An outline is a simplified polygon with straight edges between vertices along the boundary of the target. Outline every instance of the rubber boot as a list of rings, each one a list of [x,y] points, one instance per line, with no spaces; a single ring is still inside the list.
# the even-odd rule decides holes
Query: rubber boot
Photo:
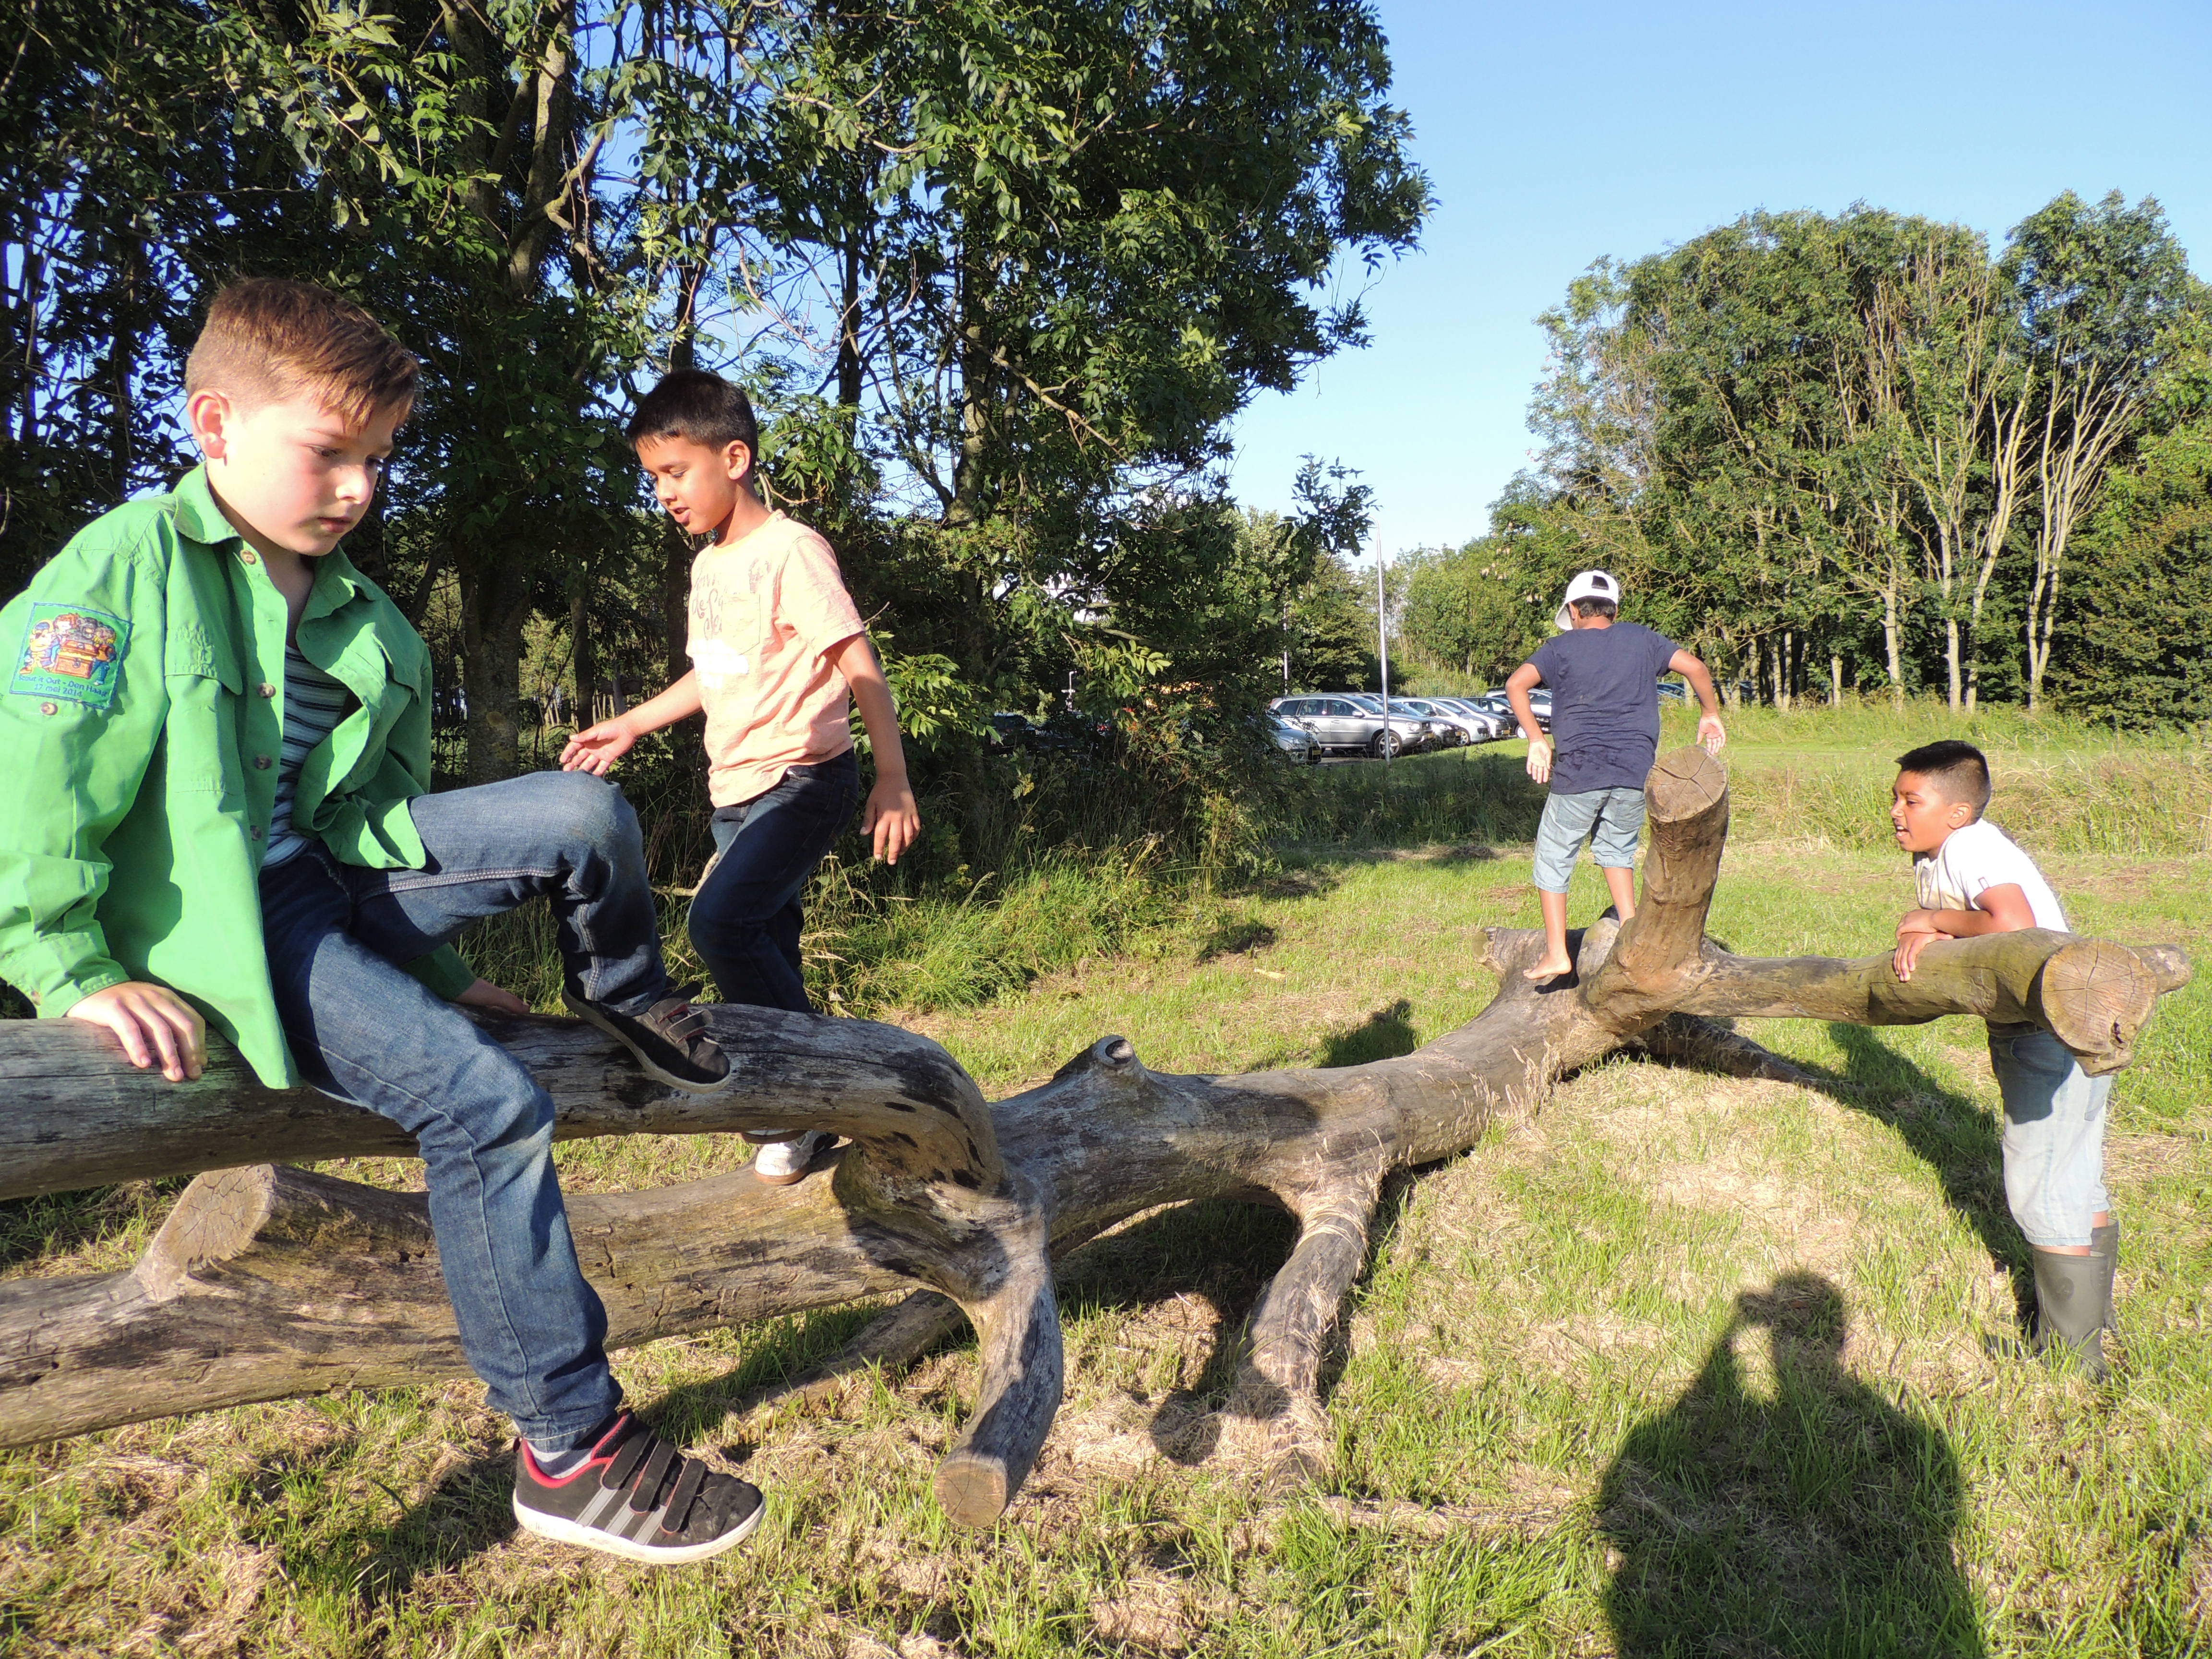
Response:
[[[2094,1255],[2075,1255],[2038,1249],[2030,1249],[2038,1301],[2037,1351],[2046,1353],[2061,1345],[2071,1349],[2082,1369],[2093,1381],[2104,1381],[2108,1370],[2101,1351],[2101,1335],[2109,1310],[2111,1264]]]
[[[2112,1293],[2122,1229],[2116,1217],[2106,1225],[2094,1228],[2091,1246],[2092,1258],[2100,1262],[2100,1276],[2104,1297],[2103,1329],[2117,1335],[2118,1328]]]

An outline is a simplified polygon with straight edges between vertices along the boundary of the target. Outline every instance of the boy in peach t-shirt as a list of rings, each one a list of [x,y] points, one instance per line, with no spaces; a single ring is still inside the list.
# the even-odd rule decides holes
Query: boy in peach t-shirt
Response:
[[[692,901],[689,933],[725,1001],[812,1013],[800,969],[801,896],[811,875],[848,823],[859,788],[848,712],[856,703],[872,744],[877,775],[861,823],[878,857],[894,864],[920,828],[891,696],[829,544],[818,533],[765,505],[755,489],[757,425],[744,392],[709,372],[684,370],[667,376],[640,404],[626,430],[663,506],[686,532],[713,537],[693,562],[688,647],[694,668],[666,690],[624,714],[577,732],[562,752],[562,768],[602,774],[642,735],[703,711],[717,854]],[[763,1147],[754,1167],[763,1181],[795,1182],[830,1136],[812,1133]]]

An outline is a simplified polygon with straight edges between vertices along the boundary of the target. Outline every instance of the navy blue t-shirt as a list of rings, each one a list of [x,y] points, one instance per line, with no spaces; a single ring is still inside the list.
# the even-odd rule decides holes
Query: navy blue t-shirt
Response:
[[[1634,623],[1616,623],[1607,627],[1579,629],[1557,635],[1538,648],[1529,659],[1552,691],[1552,738],[1556,750],[1550,787],[1555,793],[1573,793],[1612,787],[1643,788],[1655,759],[1660,729],[1656,683],[1678,647],[1665,636]]]

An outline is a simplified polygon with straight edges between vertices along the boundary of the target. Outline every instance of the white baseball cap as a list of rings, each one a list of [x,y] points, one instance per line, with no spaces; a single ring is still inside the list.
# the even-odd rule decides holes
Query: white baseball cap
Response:
[[[1569,584],[1565,599],[1555,615],[1556,627],[1563,632],[1573,628],[1572,605],[1578,599],[1594,598],[1613,601],[1617,606],[1622,596],[1621,586],[1607,572],[1592,569],[1581,572]]]

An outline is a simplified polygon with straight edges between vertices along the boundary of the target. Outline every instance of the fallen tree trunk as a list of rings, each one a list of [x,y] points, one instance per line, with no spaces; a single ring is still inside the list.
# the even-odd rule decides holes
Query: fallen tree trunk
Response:
[[[956,1521],[981,1525],[1004,1511],[1040,1449],[1061,1394],[1061,1352],[1051,1260],[1145,1208],[1216,1197],[1279,1203],[1298,1219],[1297,1241],[1252,1315],[1248,1352],[1227,1413],[1255,1430],[1279,1469],[1315,1468],[1324,1450],[1317,1380],[1339,1310],[1364,1259],[1376,1196],[1390,1171],[1464,1152],[1499,1113],[1533,1109],[1557,1078],[1630,1043],[1744,1073],[1793,1075],[1784,1063],[1699,1015],[1783,1015],[1891,1024],[1961,1012],[2047,1026],[2099,1073],[2124,1066],[2159,994],[2187,981],[2182,954],[2033,932],[1930,945],[1909,984],[1897,981],[1887,959],[1756,961],[1717,950],[1703,932],[1727,829],[1725,774],[1698,750],[1664,757],[1647,786],[1653,831],[1642,906],[1625,927],[1607,919],[1576,938],[1577,974],[1540,988],[1523,978],[1541,935],[1491,929],[1486,959],[1501,990],[1479,1017],[1411,1055],[1359,1066],[1214,1077],[1152,1073],[1122,1038],[1103,1038],[1039,1087],[990,1105],[942,1048],[896,1027],[732,1007],[708,1011],[735,1066],[726,1091],[703,1099],[659,1091],[587,1027],[550,1019],[488,1021],[554,1091],[563,1136],[818,1127],[851,1138],[831,1177],[776,1190],[740,1176],[569,1202],[583,1268],[608,1304],[612,1346],[923,1285],[854,1345],[851,1359],[901,1360],[967,1318],[979,1329],[982,1382],[977,1408],[936,1479],[939,1499]],[[258,1091],[231,1067],[182,1087],[127,1067],[97,1032],[52,1022],[0,1027],[0,1072],[15,1100],[0,1133],[0,1164],[15,1194],[205,1170],[137,1266],[123,1273],[0,1286],[0,1444],[22,1444],[181,1411],[465,1374],[422,1201],[270,1163],[407,1150],[383,1120],[304,1092]]]

